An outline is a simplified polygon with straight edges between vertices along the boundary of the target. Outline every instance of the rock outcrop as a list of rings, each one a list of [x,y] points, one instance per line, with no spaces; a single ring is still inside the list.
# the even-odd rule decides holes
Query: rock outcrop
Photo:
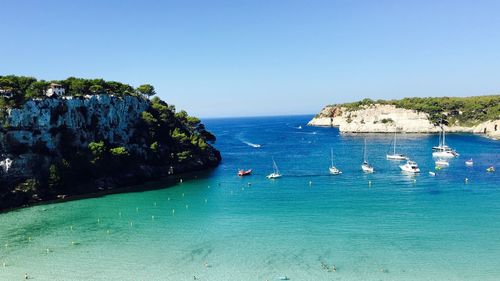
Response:
[[[86,97],[72,97],[36,99],[27,101],[19,108],[11,108],[1,111],[0,121],[3,125],[0,129],[0,209],[22,205],[35,201],[53,199],[60,195],[89,193],[158,178],[172,174],[215,166],[221,161],[220,153],[207,143],[212,135],[204,130],[204,126],[197,121],[191,124],[185,115],[178,117],[164,102],[157,100],[155,104],[146,98],[128,95],[118,97],[110,95],[97,95]]]
[[[440,132],[440,128],[431,122],[428,114],[414,110],[399,108],[393,105],[383,104],[374,104],[372,105],[366,105],[356,110],[350,110],[345,107],[339,106],[327,106],[315,117],[307,124],[311,126],[331,126],[338,127],[341,133],[390,133],[395,132],[418,133],[435,133]],[[446,132],[466,132],[484,134],[496,139],[500,139],[500,120],[493,120],[484,122],[474,126],[463,126],[457,125],[445,126]]]

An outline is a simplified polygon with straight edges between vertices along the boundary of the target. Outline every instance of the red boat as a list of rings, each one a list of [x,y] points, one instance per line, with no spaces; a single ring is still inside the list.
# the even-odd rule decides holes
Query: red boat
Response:
[[[246,176],[251,174],[252,170],[253,169],[248,169],[250,170],[238,170],[238,176]]]

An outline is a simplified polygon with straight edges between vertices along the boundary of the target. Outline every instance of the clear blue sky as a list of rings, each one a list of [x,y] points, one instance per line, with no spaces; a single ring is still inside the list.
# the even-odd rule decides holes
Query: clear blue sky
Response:
[[[500,93],[500,1],[356,1],[272,0],[148,1],[105,0],[39,1],[0,0],[0,74],[28,75],[43,79],[61,79],[71,76],[121,81],[135,86],[145,83],[153,84],[162,98],[191,114],[203,117],[316,113],[326,104],[353,101],[364,98],[399,98],[409,96],[461,96]]]

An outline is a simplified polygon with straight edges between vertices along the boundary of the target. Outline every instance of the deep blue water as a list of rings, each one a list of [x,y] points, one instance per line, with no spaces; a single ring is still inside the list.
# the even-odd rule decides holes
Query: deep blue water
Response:
[[[385,154],[391,150],[392,135],[343,135],[335,128],[318,128],[305,126],[312,116],[289,116],[253,118],[209,119],[204,123],[218,138],[216,145],[222,152],[224,162],[207,177],[185,181],[169,188],[138,193],[120,194],[97,198],[35,207],[0,215],[0,265],[5,261],[6,267],[0,267],[0,280],[19,280],[26,272],[38,280],[193,280],[195,275],[200,280],[273,280],[286,275],[292,280],[500,280],[500,173],[486,173],[486,168],[491,165],[500,168],[500,143],[483,137],[467,134],[449,134],[446,141],[462,155],[432,178],[427,172],[435,170],[430,148],[438,143],[438,135],[398,135],[398,151],[408,155],[420,165],[422,173],[416,176],[404,175],[398,167],[399,162],[386,161]],[[367,141],[368,159],[375,168],[375,174],[362,174],[361,167],[365,137]],[[272,171],[272,157],[277,163],[284,178],[272,181],[264,177]],[[334,163],[344,173],[339,176],[329,176],[330,148],[334,150]],[[235,175],[239,168],[253,168],[253,175],[242,178]],[[471,158],[475,161],[474,167],[466,167],[464,161]],[[322,264],[330,268],[335,264],[337,272],[329,272]]]

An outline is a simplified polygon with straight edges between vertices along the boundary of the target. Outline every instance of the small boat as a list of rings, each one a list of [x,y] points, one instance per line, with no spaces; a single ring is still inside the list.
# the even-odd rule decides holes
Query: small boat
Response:
[[[253,169],[245,170],[242,169],[238,170],[238,176],[246,176],[251,174],[252,170]]]
[[[338,175],[343,173],[337,168],[333,165],[333,149],[331,149],[331,164],[329,168],[329,170],[330,174],[334,175]]]
[[[444,158],[452,158],[460,156],[457,152],[445,144],[445,131],[441,122],[440,126],[442,131],[439,136],[439,145],[432,148],[433,152],[433,154],[432,152],[433,157]]]
[[[282,177],[282,175],[280,173],[276,163],[273,157],[273,172],[266,177],[269,179],[276,179]]]
[[[431,171],[429,171],[429,175],[432,176],[436,176],[436,173]]]
[[[466,166],[473,166],[474,163],[472,159],[468,159],[470,160],[465,161]]]
[[[439,160],[435,161],[436,166],[441,167],[449,166],[449,162],[447,160],[443,159],[437,159]]]
[[[492,166],[489,167],[485,170],[488,172],[495,172],[495,168]]]
[[[394,138],[393,153],[391,154],[387,154],[386,156],[387,160],[394,160],[398,161],[403,160],[408,160],[408,157],[407,157],[403,154],[396,153],[396,133],[394,134]]]
[[[362,165],[361,166],[363,172],[368,173],[373,173],[374,171],[374,170],[373,166],[370,165],[367,160],[366,139],[364,139],[364,160]]]
[[[410,173],[420,173],[420,170],[416,162],[409,160],[408,160],[406,164],[402,165],[399,166],[402,171]]]

